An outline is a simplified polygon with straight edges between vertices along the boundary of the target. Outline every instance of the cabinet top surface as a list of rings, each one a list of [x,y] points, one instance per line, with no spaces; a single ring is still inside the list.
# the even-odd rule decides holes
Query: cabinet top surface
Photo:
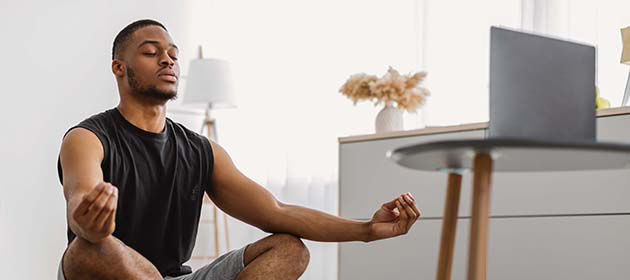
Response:
[[[371,134],[356,135],[352,136],[338,137],[339,144],[373,140],[381,140],[391,138],[405,137],[425,135],[455,132],[486,129],[488,126],[488,122],[481,122],[482,123],[459,124],[461,125],[442,126],[428,127],[419,129],[387,132],[376,134],[375,133]],[[621,115],[626,115],[630,114],[630,106],[611,108],[597,110],[597,118]]]

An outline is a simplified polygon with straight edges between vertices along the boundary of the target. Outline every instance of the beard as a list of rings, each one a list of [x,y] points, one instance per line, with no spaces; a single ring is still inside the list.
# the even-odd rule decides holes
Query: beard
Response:
[[[164,102],[177,99],[177,90],[169,91],[163,91],[154,86],[142,86],[135,77],[135,72],[132,68],[128,66],[127,68],[127,72],[129,84],[133,94],[142,97],[150,99],[159,101],[160,102]]]

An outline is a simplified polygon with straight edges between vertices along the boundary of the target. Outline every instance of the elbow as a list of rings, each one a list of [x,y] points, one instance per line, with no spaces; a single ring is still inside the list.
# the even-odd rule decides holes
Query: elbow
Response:
[[[266,223],[258,227],[261,230],[266,233],[273,234],[281,233],[285,232],[278,227],[279,226],[275,226],[269,223]]]
[[[265,217],[261,223],[257,227],[261,230],[267,233],[273,234],[278,233],[282,233],[286,230],[283,226],[284,222],[288,220],[284,215],[285,207],[286,205],[280,202],[276,202],[278,203],[272,209],[268,211],[269,214],[263,216]]]
[[[278,232],[275,232],[272,228],[268,227],[259,227],[259,229],[266,233],[270,234],[274,234]]]
[[[265,221],[260,224],[261,225],[255,226],[264,232],[267,233],[274,233],[274,228],[270,223],[269,221]]]

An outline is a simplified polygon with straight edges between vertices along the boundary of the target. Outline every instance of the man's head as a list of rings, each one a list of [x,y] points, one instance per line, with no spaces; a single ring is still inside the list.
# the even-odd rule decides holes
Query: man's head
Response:
[[[130,24],[121,30],[114,40],[112,51],[112,71],[116,77],[121,95],[126,94],[155,103],[164,103],[177,97],[177,87],[179,75],[178,50],[167,30],[161,23],[151,20],[140,20]]]

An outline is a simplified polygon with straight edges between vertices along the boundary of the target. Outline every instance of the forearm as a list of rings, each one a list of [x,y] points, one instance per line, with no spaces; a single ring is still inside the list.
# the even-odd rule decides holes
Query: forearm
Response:
[[[332,242],[357,241],[370,242],[369,234],[370,226],[369,221],[360,221],[348,219],[336,216],[317,210],[295,205],[282,204],[279,211],[280,215],[276,216],[277,222],[273,222],[268,232],[284,232],[293,234],[302,238],[315,241]]]

